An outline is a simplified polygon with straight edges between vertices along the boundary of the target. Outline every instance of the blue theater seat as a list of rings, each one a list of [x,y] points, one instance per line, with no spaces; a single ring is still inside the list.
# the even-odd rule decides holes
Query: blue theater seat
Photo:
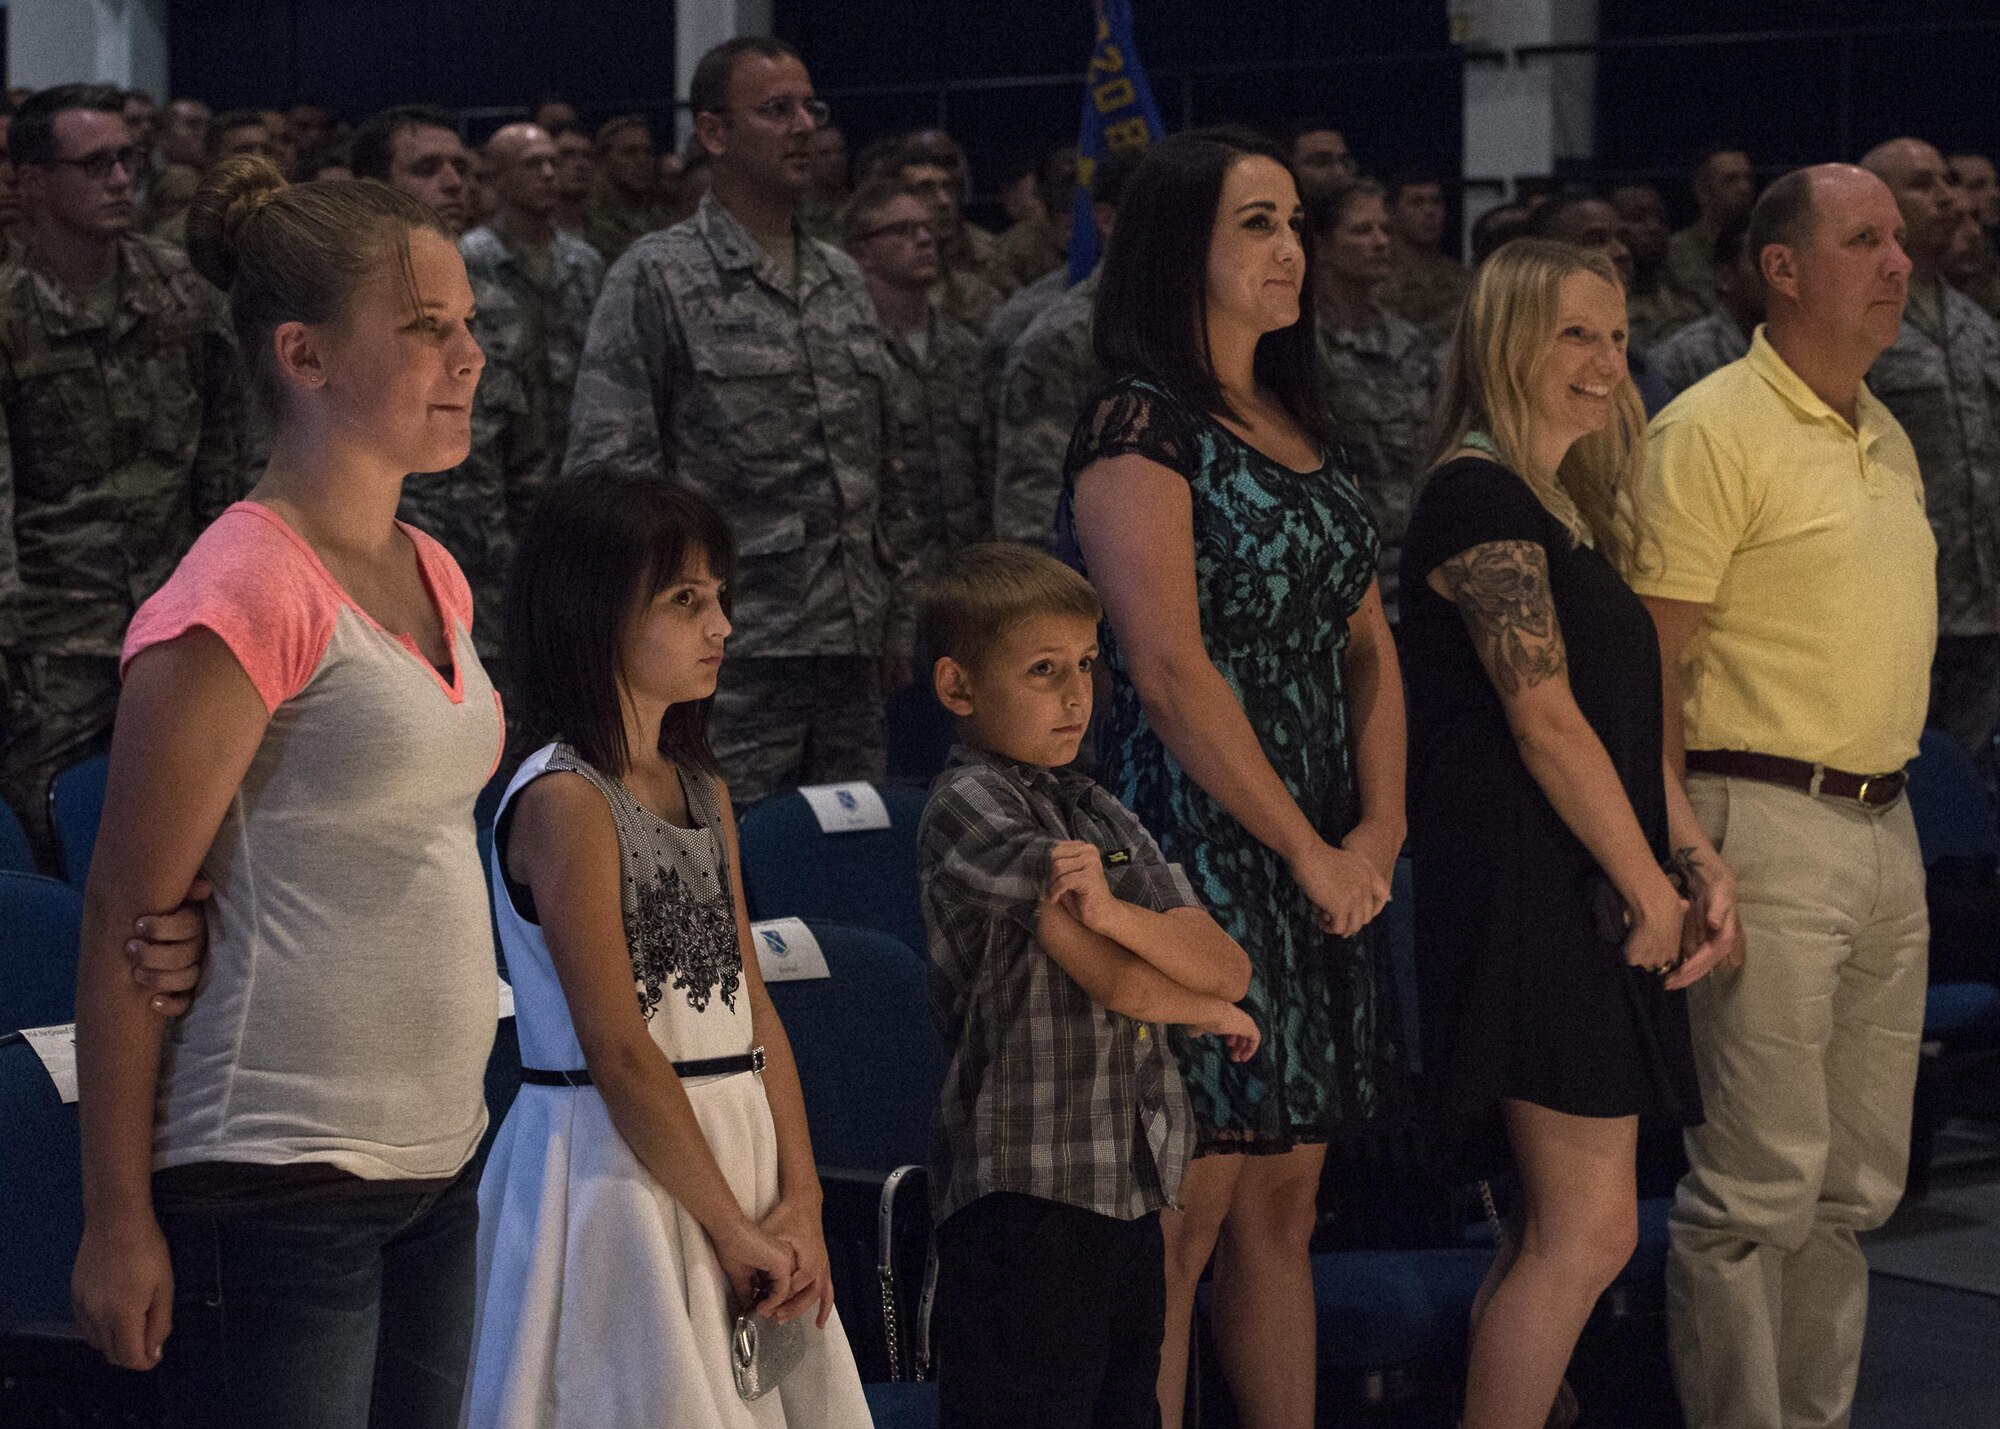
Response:
[[[917,858],[917,831],[926,797],[923,790],[892,784],[879,787],[891,820],[890,829],[823,834],[805,798],[795,791],[763,799],[743,816],[739,833],[747,904],[754,920],[793,917],[875,929],[892,935],[921,960],[926,944],[921,908]]]
[[[31,873],[0,872],[0,1033],[72,1021],[83,897],[67,884]]]
[[[32,849],[25,830],[19,819],[10,807],[0,802],[0,871],[32,873],[37,871]]]
[[[85,886],[104,804],[109,760],[105,754],[84,761],[55,776],[49,795],[50,814],[62,860],[64,879],[80,891]]]

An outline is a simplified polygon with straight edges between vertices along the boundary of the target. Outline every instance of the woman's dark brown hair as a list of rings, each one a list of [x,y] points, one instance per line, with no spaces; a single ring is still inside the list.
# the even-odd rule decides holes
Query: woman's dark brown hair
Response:
[[[1218,416],[1240,419],[1226,401],[1214,371],[1207,341],[1207,272],[1217,210],[1228,171],[1246,157],[1264,157],[1290,170],[1276,144],[1239,126],[1220,126],[1172,135],[1151,148],[1123,188],[1093,312],[1093,348],[1103,366],[1114,375],[1134,373],[1157,380],[1182,399]],[[1304,242],[1305,270],[1298,321],[1288,327],[1264,334],[1255,352],[1254,374],[1310,434],[1324,442],[1328,433],[1318,394],[1312,291],[1313,244]]]
[[[255,399],[264,413],[278,414],[282,395],[270,335],[284,322],[323,324],[339,319],[364,281],[384,263],[397,265],[416,297],[408,250],[410,232],[425,228],[449,240],[453,236],[430,208],[404,193],[373,180],[337,180],[291,185],[268,159],[243,155],[217,163],[197,188],[186,218],[187,249],[195,268],[229,296],[233,323]]]

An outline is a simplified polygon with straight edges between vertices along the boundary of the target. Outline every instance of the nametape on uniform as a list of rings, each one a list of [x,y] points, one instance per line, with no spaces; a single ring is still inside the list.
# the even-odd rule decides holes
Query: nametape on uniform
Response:
[[[75,1023],[21,1029],[21,1036],[34,1050],[54,1084],[63,1103],[75,1103],[78,1099],[78,1086],[75,1043]]]
[[[796,918],[782,918],[752,923],[752,935],[761,971],[766,982],[830,978],[830,972],[817,939],[803,921]]]
[[[801,787],[799,791],[813,811],[822,832],[828,834],[891,828],[890,814],[878,790],[867,781],[855,781],[835,784]]]
[[[497,1018],[503,1020],[515,1016],[515,998],[514,991],[505,979],[497,979]]]

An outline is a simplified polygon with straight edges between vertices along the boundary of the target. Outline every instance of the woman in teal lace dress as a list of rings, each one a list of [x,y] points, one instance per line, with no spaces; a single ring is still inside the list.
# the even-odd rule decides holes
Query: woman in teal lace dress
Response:
[[[1255,971],[1244,1005],[1264,1034],[1258,1056],[1234,1065],[1192,1040],[1177,1046],[1200,1138],[1179,1211],[1162,1218],[1168,1246],[1168,1311],[1160,1381],[1164,1423],[1179,1424],[1193,1286],[1216,1244],[1216,1339],[1241,1419],[1253,1429],[1312,1422],[1315,1333],[1308,1250],[1326,1141],[1395,1100],[1402,1071],[1391,977],[1375,927],[1403,835],[1403,709],[1393,648],[1374,579],[1378,539],[1356,487],[1329,463],[1316,409],[1306,250],[1294,180],[1275,151],[1238,131],[1200,131],[1164,140],[1131,177],[1101,279],[1093,338],[1107,370],[1124,374],[1085,408],[1067,460],[1059,537],[1074,543],[1107,608],[1101,651],[1113,679],[1100,774],[1189,873],[1213,914],[1250,954]]]

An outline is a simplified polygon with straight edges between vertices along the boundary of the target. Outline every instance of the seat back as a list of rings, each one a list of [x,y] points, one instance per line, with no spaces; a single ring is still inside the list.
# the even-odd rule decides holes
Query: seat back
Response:
[[[33,851],[24,827],[12,809],[4,803],[0,803],[0,871],[32,873],[37,871]]]
[[[0,872],[0,1033],[72,1021],[83,903],[81,895],[67,884],[31,873]]]
[[[927,785],[947,764],[952,746],[958,738],[956,719],[937,700],[928,668],[920,664],[915,681],[890,698],[886,710],[888,771],[891,778]]]
[[[926,794],[912,787],[891,784],[878,787],[892,820],[889,829],[824,834],[804,797],[795,791],[763,799],[742,818],[740,837],[745,893],[752,918],[760,920],[787,916],[886,931],[921,958],[926,944],[921,908],[916,839]]]
[[[829,978],[774,982],[768,985],[798,1064],[817,1162],[827,1166],[885,1174],[901,1165],[926,1162],[930,1130],[945,1072],[945,1052],[929,1018],[925,963],[887,933],[814,920],[809,925],[824,952]]]
[[[19,1042],[0,1047],[0,1126],[6,1130],[7,1146],[0,1160],[0,1264],[0,1331],[67,1326],[70,1321],[69,1275],[81,1237],[82,1219],[78,1109],[74,1103],[64,1105],[33,1048]]]
[[[108,773],[109,755],[97,755],[58,774],[51,786],[49,798],[51,819],[55,830],[66,881],[79,890],[84,888],[102,814]]]
[[[1919,757],[1910,764],[1907,792],[1926,866],[1948,859],[1976,863],[1990,871],[2000,856],[2000,825],[1992,798],[1973,759],[1953,735],[1935,728],[1922,732]]]

